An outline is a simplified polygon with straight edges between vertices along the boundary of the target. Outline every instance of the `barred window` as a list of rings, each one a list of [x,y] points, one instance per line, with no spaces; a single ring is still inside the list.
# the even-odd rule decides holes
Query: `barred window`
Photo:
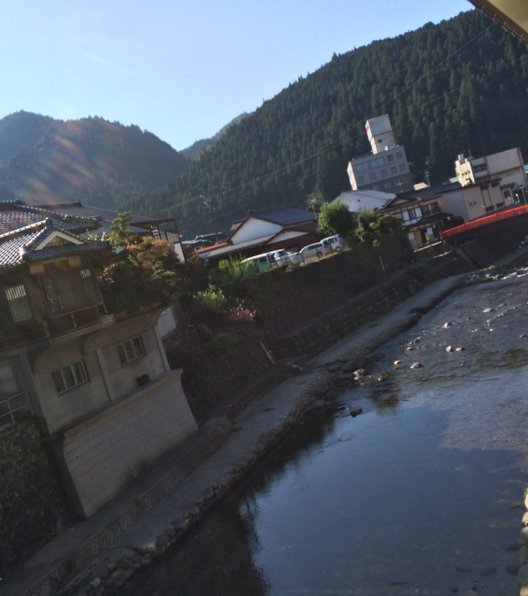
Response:
[[[145,351],[143,343],[141,336],[136,336],[122,343],[117,345],[117,348],[121,364],[124,365],[135,360],[139,359],[145,355]]]
[[[7,300],[10,312],[14,322],[17,323],[31,320],[33,317],[30,304],[29,299],[26,293],[25,287],[22,283],[5,289],[5,293]]]
[[[80,385],[87,383],[89,379],[87,374],[85,362],[81,359],[69,365],[63,367],[52,372],[52,376],[58,393],[61,394]]]
[[[85,268],[77,271],[63,271],[58,273],[42,276],[40,281],[50,313],[55,315],[85,307],[94,305],[101,301],[99,290],[96,281],[91,273],[90,269]]]

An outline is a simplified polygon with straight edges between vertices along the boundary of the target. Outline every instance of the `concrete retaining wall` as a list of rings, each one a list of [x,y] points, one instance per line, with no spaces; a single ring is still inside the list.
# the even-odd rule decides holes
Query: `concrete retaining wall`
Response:
[[[198,430],[182,389],[179,371],[175,371],[152,383],[125,400],[65,432],[63,439],[63,450],[65,461],[78,495],[84,516],[89,516],[116,495],[147,466],[158,459]]]

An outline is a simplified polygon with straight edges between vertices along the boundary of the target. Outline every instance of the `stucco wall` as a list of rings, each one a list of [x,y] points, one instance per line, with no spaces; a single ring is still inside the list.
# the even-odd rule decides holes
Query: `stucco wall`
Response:
[[[33,364],[33,373],[42,412],[50,431],[53,432],[84,414],[97,409],[109,403],[109,397],[102,377],[99,371],[99,364],[95,352],[85,354],[82,349],[82,338],[77,338],[74,340],[51,346],[37,357]],[[89,378],[88,382],[58,395],[51,372],[64,366],[69,365],[83,358]]]
[[[123,487],[140,474],[142,470],[195,432],[197,427],[181,385],[180,371],[172,371],[164,377],[137,391],[134,395],[118,403],[101,413],[65,432],[63,439],[63,452],[66,464],[79,498],[84,515],[89,516],[112,498],[118,494]]]
[[[113,395],[117,398],[132,390],[137,387],[137,379],[143,375],[148,374],[151,380],[158,378],[165,372],[164,364],[159,352],[159,347],[156,340],[155,334],[153,329],[149,329],[138,334],[141,338],[146,352],[145,356],[123,365],[120,361],[116,345],[115,344],[104,346],[102,352],[106,369],[108,373]]]
[[[55,432],[93,412],[98,411],[138,387],[138,379],[146,375],[152,381],[167,373],[168,365],[155,326],[158,316],[157,312],[156,315],[141,315],[77,337],[65,336],[62,342],[54,343],[36,356],[32,365],[34,380],[42,412],[51,433]],[[83,359],[88,377],[87,382],[59,394],[52,376],[53,371],[72,364]],[[117,345],[136,336],[141,337],[145,351],[145,355],[125,364],[120,363]]]

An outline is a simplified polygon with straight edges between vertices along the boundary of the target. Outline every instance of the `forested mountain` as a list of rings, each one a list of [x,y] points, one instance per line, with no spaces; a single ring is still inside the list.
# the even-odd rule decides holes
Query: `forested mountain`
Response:
[[[198,160],[203,153],[213,148],[217,141],[221,139],[232,125],[236,124],[249,115],[247,113],[243,113],[231,121],[226,125],[222,127],[220,131],[210,138],[198,140],[188,147],[180,151],[181,154],[188,159],[194,161]]]
[[[62,121],[26,112],[18,112],[0,120],[0,198],[16,198],[39,204],[54,202],[81,201],[86,204],[116,209],[136,197],[163,185],[172,176],[176,176],[187,167],[188,161],[169,145],[150,133],[141,131],[137,126],[125,126],[96,117],[78,120]]]
[[[304,204],[308,194],[319,191],[329,200],[349,186],[345,166],[351,157],[369,151],[363,127],[367,118],[386,113],[390,115],[398,141],[405,146],[417,180],[422,180],[426,168],[433,183],[454,175],[453,163],[458,152],[467,151],[480,155],[519,145],[528,156],[528,50],[478,11],[470,11],[436,25],[428,24],[416,31],[368,45],[338,56],[314,73],[294,83],[228,130],[199,160],[162,189],[127,204],[132,211],[154,215],[175,214],[185,236],[215,227],[226,229],[232,220],[246,215],[248,209],[269,206]]]

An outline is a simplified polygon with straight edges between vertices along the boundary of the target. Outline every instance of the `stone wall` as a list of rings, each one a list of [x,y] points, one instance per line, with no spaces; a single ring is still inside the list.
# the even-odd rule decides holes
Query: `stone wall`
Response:
[[[214,350],[204,343],[197,332],[191,328],[186,331],[185,335],[177,340],[172,339],[164,343],[171,368],[179,367],[183,368],[182,384],[194,415],[199,418],[211,416],[215,409],[237,401],[244,401],[244,395],[236,395],[244,388],[250,390],[251,384],[273,366],[258,339],[253,337],[241,338],[238,344],[222,350]]]
[[[55,536],[68,520],[68,516],[64,500],[55,471],[45,448],[40,430],[35,421],[29,420],[20,423],[0,433],[0,577],[9,568],[23,561]]]

